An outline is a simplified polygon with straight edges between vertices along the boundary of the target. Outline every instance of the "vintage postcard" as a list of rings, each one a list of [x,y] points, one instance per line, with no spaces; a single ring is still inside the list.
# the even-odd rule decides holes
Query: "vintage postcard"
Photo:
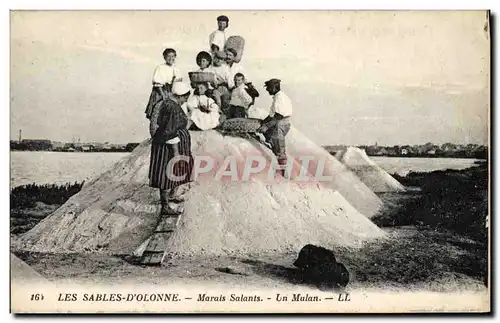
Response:
[[[361,313],[490,312],[490,106],[490,12],[486,11],[24,11],[10,11],[10,236],[11,309],[12,313]]]

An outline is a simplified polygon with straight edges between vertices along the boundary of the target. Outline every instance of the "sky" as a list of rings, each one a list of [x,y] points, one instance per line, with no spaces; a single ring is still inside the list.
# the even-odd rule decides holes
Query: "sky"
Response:
[[[143,114],[151,89],[151,77],[155,66],[163,62],[161,53],[165,47],[174,47],[178,52],[177,65],[187,79],[188,72],[196,69],[195,57],[198,51],[208,49],[208,36],[216,27],[216,16],[226,14],[230,19],[228,35],[242,35],[246,40],[242,64],[261,94],[255,105],[268,111],[271,99],[262,87],[264,81],[274,77],[282,79],[282,90],[291,97],[294,110],[293,125],[319,144],[372,144],[387,145],[455,142],[487,144],[488,140],[490,42],[485,12],[479,11],[344,11],[48,11],[11,12],[11,64],[10,68],[11,100],[11,139],[17,139],[20,128],[24,138],[44,138],[68,142],[79,137],[81,141],[140,142],[149,136],[147,120]]]

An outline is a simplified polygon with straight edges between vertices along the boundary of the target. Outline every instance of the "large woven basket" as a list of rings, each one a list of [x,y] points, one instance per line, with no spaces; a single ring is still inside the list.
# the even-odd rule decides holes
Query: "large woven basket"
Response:
[[[225,120],[220,126],[220,129],[226,132],[241,132],[239,133],[248,132],[256,132],[260,128],[261,124],[261,120],[257,119],[241,118],[233,118]]]
[[[216,78],[214,73],[206,72],[189,72],[189,77],[191,82],[196,83],[215,82]]]
[[[241,61],[244,50],[245,42],[244,38],[240,36],[230,36],[227,40],[225,45],[225,49],[232,48],[236,50],[237,54],[235,58],[235,62],[238,63]]]

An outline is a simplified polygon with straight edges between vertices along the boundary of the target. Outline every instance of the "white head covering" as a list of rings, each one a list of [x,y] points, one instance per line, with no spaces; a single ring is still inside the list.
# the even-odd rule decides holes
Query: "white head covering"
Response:
[[[172,93],[179,96],[187,94],[189,91],[190,93],[191,88],[187,83],[183,82],[174,82],[172,86]]]

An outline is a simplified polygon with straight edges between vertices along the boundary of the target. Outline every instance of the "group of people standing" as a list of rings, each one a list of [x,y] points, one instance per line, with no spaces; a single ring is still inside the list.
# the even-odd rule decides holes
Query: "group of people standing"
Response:
[[[218,29],[209,35],[209,50],[199,52],[195,59],[199,69],[190,74],[190,83],[184,81],[179,70],[175,65],[177,54],[173,48],[164,49],[163,56],[165,63],[156,67],[152,78],[153,87],[145,113],[150,122],[150,131],[152,142],[149,176],[150,186],[160,189],[161,215],[179,215],[183,210],[171,208],[169,202],[182,203],[183,198],[179,193],[179,186],[190,181],[193,163],[189,130],[203,130],[216,129],[225,119],[248,118],[248,110],[254,103],[259,94],[251,82],[240,62],[236,62],[238,55],[241,60],[241,54],[236,49],[226,46],[227,39],[225,30],[230,26],[228,16],[218,16],[217,21]],[[269,114],[263,121],[257,132],[261,133],[277,158],[279,165],[286,165],[285,137],[290,128],[290,119],[292,112],[291,100],[280,88],[281,80],[274,78],[265,82],[264,86],[273,99]],[[175,163],[168,163],[175,157],[180,157]]]

